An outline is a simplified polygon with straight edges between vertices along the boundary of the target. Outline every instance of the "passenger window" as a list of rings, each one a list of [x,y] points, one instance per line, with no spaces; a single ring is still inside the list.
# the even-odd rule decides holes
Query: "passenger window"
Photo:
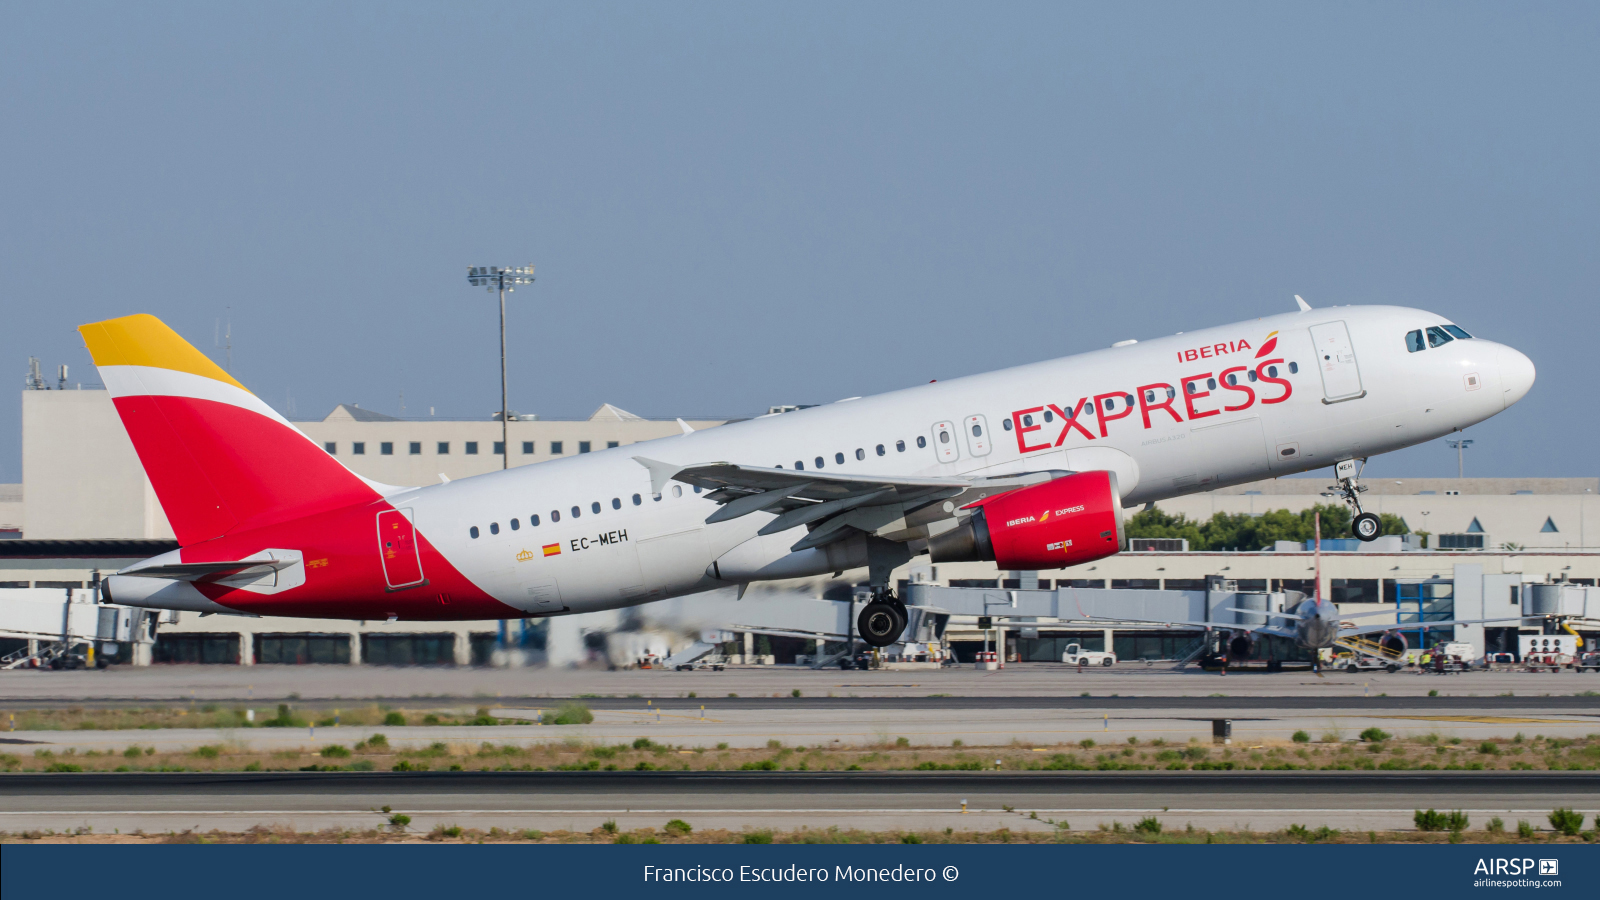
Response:
[[[1025,427],[1033,428],[1033,418],[1031,414],[1022,416],[1022,422]]]
[[[1247,376],[1249,381],[1254,382],[1258,380],[1258,376],[1255,370],[1252,369],[1247,372]]]
[[[939,433],[939,438],[941,443],[949,443],[950,439],[949,432],[942,429]]]
[[[1420,329],[1408,332],[1405,339],[1408,352],[1417,352],[1425,349],[1423,338],[1423,333]]]
[[[498,523],[490,523],[489,530],[491,534],[499,534],[499,527]]]
[[[1297,374],[1298,370],[1298,366],[1297,362],[1293,362],[1291,361],[1288,365],[1290,374]]]
[[[469,530],[470,537],[473,539],[479,538],[480,534],[478,526],[472,526]]]
[[[1186,393],[1192,395],[1196,393],[1196,389],[1193,382],[1185,382],[1185,385],[1184,385]]]
[[[572,518],[576,519],[581,516],[581,507],[574,505],[576,506],[571,507],[570,512]]]
[[[1169,400],[1175,398],[1175,389],[1168,387],[1166,390],[1167,395]]]
[[[842,465],[845,460],[844,453],[836,453],[835,456],[836,464]]]
[[[540,516],[536,514],[533,514],[529,516],[530,527],[536,527],[540,525]]]
[[[1104,409],[1109,412],[1114,410],[1114,400],[1111,398],[1107,398],[1104,402]]]
[[[804,470],[804,465],[802,460],[796,460],[794,466],[795,470]]]
[[[926,448],[927,444],[926,438],[922,436],[916,437],[916,444],[919,449]]]
[[[700,494],[702,491],[702,487],[697,485],[692,487],[694,494]]]
[[[1002,426],[1004,430],[1009,431],[1013,430],[1011,419],[1009,417],[1005,419],[1004,418]]]
[[[550,517],[553,523],[560,522],[560,512],[557,510],[552,510],[550,513]]]
[[[601,504],[597,501],[591,503],[591,511],[595,514],[599,514],[601,510]]]
[[[819,457],[814,458],[814,465],[816,469],[820,469],[824,468],[824,461],[823,457],[819,456]]]
[[[511,530],[515,531],[520,530],[519,520],[515,518],[512,518],[509,523]]]
[[[611,502],[613,510],[619,510],[622,504],[620,498],[613,498]]]
[[[1442,326],[1444,330],[1456,338],[1461,339],[1472,339],[1471,335],[1455,325],[1447,325]]]
[[[1207,385],[1209,390],[1215,390],[1217,387],[1217,383],[1215,378],[1208,378]],[[1294,372],[1294,364],[1291,363],[1291,372]]]
[[[858,448],[855,452],[855,456],[858,461],[864,460],[865,456],[865,452],[864,449]]]
[[[1043,414],[1043,419],[1045,423],[1049,423],[1053,422],[1053,411],[1046,410]]]
[[[905,442],[902,440],[896,441],[896,446],[897,452],[905,452],[906,448]]]
[[[1277,377],[1278,373],[1277,365],[1267,366],[1267,373],[1269,377]]]
[[[681,485],[674,485],[672,488],[673,497],[677,498],[681,498],[682,494],[682,489]]]
[[[633,505],[638,506],[642,504],[642,498],[640,494],[634,493],[631,498]]]
[[[881,456],[879,457],[886,455],[886,450],[884,444],[878,444],[875,448],[876,455]]]
[[[982,437],[982,426],[978,424],[974,424],[971,429],[972,435],[975,437]],[[1047,412],[1045,415],[1047,423],[1051,418],[1051,414]]]
[[[1227,383],[1231,386],[1236,386],[1238,383],[1237,374],[1229,374],[1227,377]]]
[[[1453,337],[1442,328],[1434,326],[1427,329],[1428,342],[1430,347],[1436,348],[1453,340]]]

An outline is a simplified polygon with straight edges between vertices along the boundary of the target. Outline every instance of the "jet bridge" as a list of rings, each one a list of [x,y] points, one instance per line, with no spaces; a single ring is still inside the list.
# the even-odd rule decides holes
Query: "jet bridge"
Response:
[[[1175,628],[1231,627],[1243,624],[1287,624],[1287,619],[1271,616],[1300,602],[1299,592],[1239,592],[1234,581],[1213,577],[1205,591],[1130,590],[1097,588],[1060,588],[1052,590],[949,587],[916,582],[907,586],[905,601],[909,607],[958,616],[990,617],[1002,625],[1034,627],[1038,625],[1150,626],[1163,623]],[[1252,613],[1234,612],[1230,608],[1250,609]]]

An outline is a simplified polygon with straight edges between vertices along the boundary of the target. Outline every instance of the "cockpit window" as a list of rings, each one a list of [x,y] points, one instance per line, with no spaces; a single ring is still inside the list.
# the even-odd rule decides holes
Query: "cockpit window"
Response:
[[[1409,331],[1406,336],[1406,344],[1408,352],[1417,352],[1425,349],[1422,329]]]
[[[1448,324],[1443,326],[1444,330],[1456,338],[1461,339],[1471,339],[1472,335],[1455,325]]]
[[[1430,347],[1436,348],[1455,339],[1442,328],[1438,326],[1432,326],[1427,329],[1428,342]]]

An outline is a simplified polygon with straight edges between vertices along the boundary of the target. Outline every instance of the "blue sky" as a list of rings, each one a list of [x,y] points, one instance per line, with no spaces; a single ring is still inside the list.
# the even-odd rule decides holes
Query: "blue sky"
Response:
[[[10,3],[0,7],[0,360],[16,380],[0,396],[0,482],[20,479],[19,393],[28,355],[95,379],[74,327],[99,318],[149,311],[211,353],[218,320],[232,320],[234,374],[271,404],[316,419],[341,401],[395,414],[487,417],[499,404],[493,298],[463,281],[468,264],[537,264],[539,284],[511,298],[512,408],[553,417],[585,415],[603,401],[646,415],[750,415],[776,403],[823,402],[1291,309],[1295,292],[1314,304],[1395,303],[1427,308],[1530,354],[1540,382],[1518,407],[1470,430],[1469,475],[1597,475],[1594,406],[1600,195],[1600,8],[1592,4],[1176,4],[286,3]],[[1369,475],[1454,475],[1456,454],[1439,443],[1376,459]]]

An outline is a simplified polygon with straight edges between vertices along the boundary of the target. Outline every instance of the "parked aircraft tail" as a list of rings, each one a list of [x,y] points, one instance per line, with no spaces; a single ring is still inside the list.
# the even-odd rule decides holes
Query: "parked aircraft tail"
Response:
[[[238,531],[375,499],[381,495],[377,487],[354,474],[156,317],[140,314],[85,325],[79,328],[178,541],[185,546]]]

